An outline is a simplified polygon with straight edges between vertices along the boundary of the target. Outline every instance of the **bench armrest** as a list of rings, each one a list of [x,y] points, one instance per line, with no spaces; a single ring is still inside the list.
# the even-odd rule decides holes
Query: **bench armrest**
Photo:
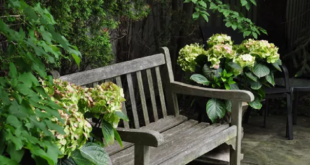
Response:
[[[190,95],[197,96],[214,98],[221,99],[236,101],[248,102],[252,102],[254,100],[254,96],[250,91],[240,90],[229,90],[217,89],[207,88],[196,86],[174,81],[170,83],[171,90],[173,93],[180,94]]]
[[[164,140],[164,137],[159,132],[151,130],[129,129],[118,128],[117,130],[122,140],[126,142],[134,143],[135,145],[139,145],[148,146],[157,147],[162,144],[163,144]]]

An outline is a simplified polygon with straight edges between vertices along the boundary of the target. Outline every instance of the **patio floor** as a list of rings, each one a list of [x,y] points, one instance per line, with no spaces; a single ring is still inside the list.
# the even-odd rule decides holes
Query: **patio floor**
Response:
[[[242,144],[242,151],[245,155],[242,165],[310,165],[310,117],[298,116],[298,121],[297,125],[293,126],[294,134],[294,140],[286,140],[285,135],[285,129],[286,123],[285,116],[269,116],[267,122],[267,128],[262,128],[263,116],[252,116],[249,123],[244,125],[245,135]]]

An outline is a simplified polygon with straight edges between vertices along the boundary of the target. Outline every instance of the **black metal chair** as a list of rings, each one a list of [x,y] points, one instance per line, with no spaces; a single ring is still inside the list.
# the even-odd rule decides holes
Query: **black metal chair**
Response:
[[[279,98],[283,98],[285,97],[287,101],[287,116],[286,133],[286,137],[290,140],[294,139],[293,138],[293,129],[292,124],[293,126],[292,109],[292,93],[289,78],[289,74],[287,69],[283,64],[281,67],[282,71],[282,75],[284,79],[284,84],[278,85],[276,83],[276,86],[272,88],[266,88],[265,91],[266,96],[265,97],[265,106],[263,114],[264,116],[264,120],[263,127],[266,127],[267,125],[267,119],[269,104],[269,99]]]

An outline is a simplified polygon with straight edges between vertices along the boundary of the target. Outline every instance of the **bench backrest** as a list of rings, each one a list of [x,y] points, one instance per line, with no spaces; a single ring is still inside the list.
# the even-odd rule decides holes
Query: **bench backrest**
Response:
[[[115,64],[95,69],[85,71],[63,76],[59,79],[81,86],[96,86],[99,82],[110,81],[116,82],[118,86],[126,88],[128,86],[129,95],[125,98],[131,103],[129,107],[124,105],[122,107],[123,112],[129,117],[130,123],[126,122],[123,123],[125,128],[140,128],[141,126],[150,124],[152,121],[156,121],[160,118],[167,116],[167,111],[164,90],[162,80],[164,79],[168,81],[173,79],[172,71],[168,71],[171,67],[169,53],[167,48],[164,48],[166,56],[162,53],[141,58],[125,62]],[[161,73],[170,73],[170,75],[168,74],[162,78]],[[146,93],[150,95],[150,97],[146,97]],[[167,68],[167,59],[169,60]],[[137,110],[142,109],[142,112]]]

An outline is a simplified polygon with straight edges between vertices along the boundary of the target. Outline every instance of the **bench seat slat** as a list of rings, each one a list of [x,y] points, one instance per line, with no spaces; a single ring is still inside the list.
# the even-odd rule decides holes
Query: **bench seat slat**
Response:
[[[165,118],[163,118],[154,123],[151,123],[147,126],[139,128],[141,129],[145,129],[154,130],[159,132],[163,132],[172,128],[179,125],[187,120],[187,117],[183,116],[173,117],[175,116],[168,116]],[[115,144],[107,147],[105,147],[106,152],[111,155],[115,154],[116,153],[133,145],[132,143],[123,142],[123,148],[120,147],[118,143],[115,142]]]
[[[174,134],[167,134],[163,133],[165,141],[164,144],[156,148],[151,148],[151,164],[160,164],[168,161],[170,162],[166,164],[186,164],[188,160],[192,160],[209,151],[226,141],[230,139],[228,137],[234,138],[235,134],[236,128],[232,127],[228,129],[228,125],[210,125],[203,123],[196,125],[192,125],[191,127],[181,131]],[[114,155],[111,155],[111,159],[114,165],[131,165],[134,163],[133,146]],[[178,160],[178,163],[169,160],[175,158]],[[203,150],[198,150],[196,149],[202,147],[206,148]],[[187,161],[183,156],[190,157]],[[214,141],[215,145],[211,145]],[[196,150],[200,151],[197,154]],[[182,156],[177,156],[181,154]],[[215,139],[219,138],[220,140]]]
[[[149,56],[125,62],[115,64],[95,69],[85,71],[67,75],[63,76],[60,77],[61,80],[67,81],[73,83],[77,85],[82,85],[89,84],[103,80],[119,76],[151,68],[165,64],[165,58],[163,54],[157,54],[155,55]]]

